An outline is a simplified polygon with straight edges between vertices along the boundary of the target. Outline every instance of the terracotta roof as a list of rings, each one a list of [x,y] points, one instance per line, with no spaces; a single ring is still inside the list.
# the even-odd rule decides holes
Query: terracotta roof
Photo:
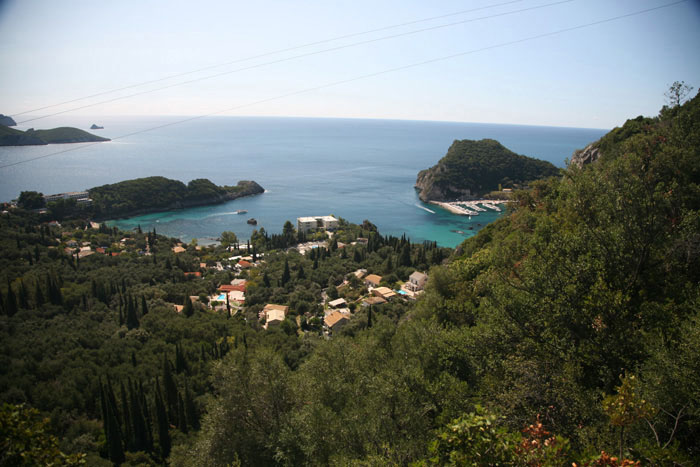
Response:
[[[223,284],[217,289],[223,292],[237,291],[244,292],[246,291],[246,284],[239,285],[235,285]]]
[[[172,251],[177,254],[177,253],[181,253],[186,251],[186,249],[181,246],[176,246],[172,248]]]
[[[348,319],[347,315],[338,311],[334,311],[334,312],[330,314],[324,318],[324,323],[331,329],[339,323],[343,321],[347,321]]]
[[[252,266],[250,262],[244,260],[240,260],[237,264],[243,268],[249,268]]]
[[[201,277],[201,272],[197,271],[195,272],[186,272],[183,274],[187,277],[193,276],[196,277]]]
[[[364,298],[364,303],[368,305],[377,305],[382,304],[387,302],[385,299],[379,296],[375,296],[373,297],[369,297],[365,299]]]
[[[274,304],[267,304],[262,311],[266,313],[270,311],[275,310],[282,311],[285,315],[287,312],[289,307],[287,306],[280,305]]]
[[[369,274],[364,280],[373,284],[378,285],[381,281],[382,277],[375,274]]]

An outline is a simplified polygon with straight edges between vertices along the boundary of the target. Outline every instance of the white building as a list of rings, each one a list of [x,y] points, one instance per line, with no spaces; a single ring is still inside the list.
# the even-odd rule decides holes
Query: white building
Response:
[[[428,277],[427,275],[418,271],[416,271],[410,275],[409,280],[405,285],[406,288],[414,292],[417,292],[423,290],[427,281]]]
[[[330,232],[338,228],[338,219],[332,216],[316,216],[314,217],[303,217],[297,218],[297,230],[300,232],[307,233],[313,230],[320,229],[324,229]]]

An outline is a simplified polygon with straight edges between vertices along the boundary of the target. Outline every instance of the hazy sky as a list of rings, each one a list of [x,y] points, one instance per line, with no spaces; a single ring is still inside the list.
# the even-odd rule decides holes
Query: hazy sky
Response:
[[[323,1],[319,0],[193,1],[0,0],[0,113],[15,115],[49,105],[117,88],[326,39],[482,7],[495,7],[402,26],[275,54],[32,113],[41,115],[258,64],[262,66],[62,114],[61,121],[70,126],[72,115],[203,115],[302,90],[403,66],[518,40],[666,4],[674,0],[577,0],[501,16],[495,15],[553,3],[557,0],[462,0],[379,0]],[[664,92],[673,81],[683,80],[697,90],[700,83],[700,1],[689,0],[676,6],[560,34],[482,51],[228,111],[222,115],[253,115],[382,118],[612,128],[637,115],[655,115],[664,103]],[[484,19],[271,64],[267,62],[435,26],[489,16]],[[41,119],[30,124],[41,129]]]

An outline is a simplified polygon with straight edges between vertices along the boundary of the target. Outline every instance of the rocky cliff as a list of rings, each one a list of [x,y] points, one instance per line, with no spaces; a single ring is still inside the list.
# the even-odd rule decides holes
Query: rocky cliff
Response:
[[[475,199],[500,188],[518,188],[530,181],[559,174],[559,170],[552,163],[514,153],[493,139],[478,140],[455,140],[443,158],[434,166],[418,173],[415,187],[419,190],[419,198],[424,201],[447,201]]]
[[[574,165],[580,167],[584,165],[592,163],[598,160],[601,156],[599,147],[598,147],[597,143],[592,143],[584,148],[583,150],[576,150],[573,154],[569,165]]]

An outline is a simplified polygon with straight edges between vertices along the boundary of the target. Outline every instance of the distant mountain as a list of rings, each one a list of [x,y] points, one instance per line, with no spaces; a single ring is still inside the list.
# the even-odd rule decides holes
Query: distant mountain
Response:
[[[12,119],[12,117],[1,114],[0,115],[0,125],[9,126],[15,126],[16,122]]]
[[[36,145],[73,143],[110,141],[108,138],[100,137],[79,129],[70,127],[61,127],[53,129],[43,130],[37,130],[31,129],[24,131],[13,129],[0,124],[0,146],[13,146]]]
[[[446,154],[434,167],[419,172],[415,187],[420,190],[419,196],[422,201],[447,201],[473,199],[478,198],[492,191],[499,189],[499,185],[503,188],[516,188],[530,181],[559,174],[559,169],[548,162],[514,153],[495,140],[485,139],[479,141],[469,140],[455,140]]]

